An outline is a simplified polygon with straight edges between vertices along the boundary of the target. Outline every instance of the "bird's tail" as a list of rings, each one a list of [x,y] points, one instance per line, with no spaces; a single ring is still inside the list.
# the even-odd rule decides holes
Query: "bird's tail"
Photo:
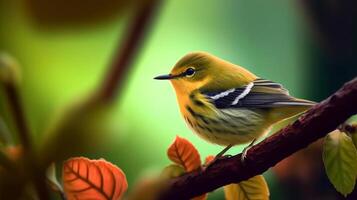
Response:
[[[311,101],[303,99],[294,98],[290,100],[285,102],[279,102],[279,105],[294,106],[303,106],[310,107],[316,104],[316,102]]]
[[[294,98],[290,101],[286,102],[280,102],[280,105],[285,105],[283,106],[277,107],[275,112],[271,112],[274,113],[274,116],[270,116],[277,122],[288,119],[289,118],[296,119],[303,113],[309,109],[317,103],[312,101],[307,100]]]

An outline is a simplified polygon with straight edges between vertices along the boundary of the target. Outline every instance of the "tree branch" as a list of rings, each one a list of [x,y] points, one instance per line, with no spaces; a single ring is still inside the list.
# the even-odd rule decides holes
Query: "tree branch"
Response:
[[[19,139],[21,143],[26,151],[30,151],[32,150],[31,137],[30,129],[29,129],[27,121],[25,118],[24,110],[21,101],[20,96],[17,89],[15,85],[11,84],[6,84],[4,87],[5,93],[9,103],[14,119],[16,126],[17,130],[18,128]]]
[[[32,179],[33,179],[35,187],[38,193],[39,199],[49,199],[49,194],[45,187],[45,183],[43,177],[45,176],[44,173],[37,169],[35,162],[36,157],[31,139],[31,134],[29,126],[28,128],[28,123],[25,116],[25,112],[21,101],[21,97],[18,90],[17,83],[13,80],[10,82],[4,82],[3,84],[6,98],[7,98],[9,105],[11,111],[13,116],[19,138],[20,143],[24,149],[24,153],[23,157],[25,162],[26,168],[33,173]],[[2,160],[5,161],[8,168],[11,162],[6,162],[4,156],[2,156]],[[9,65],[14,63],[10,62],[8,63],[4,63]],[[8,66],[9,68],[12,66]]]
[[[123,80],[125,80],[125,76],[133,61],[138,50],[141,46],[146,32],[149,27],[156,10],[159,6],[162,0],[147,0],[149,1],[144,1],[136,8],[136,12],[133,19],[131,20],[127,31],[124,37],[119,46],[118,51],[113,60],[109,70],[105,76],[101,85],[98,91],[98,96],[99,100],[106,102],[111,102],[115,99],[116,95],[121,88]]]
[[[245,180],[262,173],[279,162],[297,151],[306,147],[313,142],[334,130],[351,116],[357,113],[357,78],[347,83],[339,90],[327,99],[318,104],[312,108],[296,121],[260,143],[252,147],[248,152],[244,165],[240,162],[241,154],[229,158],[221,159],[214,163],[203,171],[195,171],[174,179],[170,180],[168,187],[160,196],[161,200],[169,199],[172,200],[178,200],[188,199],[213,190],[228,184],[235,183]]]

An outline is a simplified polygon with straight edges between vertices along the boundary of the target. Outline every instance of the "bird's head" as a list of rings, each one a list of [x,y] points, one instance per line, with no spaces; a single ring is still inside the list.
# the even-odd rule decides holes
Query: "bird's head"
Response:
[[[189,94],[193,91],[200,89],[208,90],[220,90],[227,89],[240,86],[250,82],[256,78],[253,74],[243,68],[223,60],[217,57],[207,53],[203,52],[194,52],[186,55],[177,62],[171,71],[170,74],[158,76],[153,79],[160,80],[170,80],[174,87],[177,93],[182,95]]]

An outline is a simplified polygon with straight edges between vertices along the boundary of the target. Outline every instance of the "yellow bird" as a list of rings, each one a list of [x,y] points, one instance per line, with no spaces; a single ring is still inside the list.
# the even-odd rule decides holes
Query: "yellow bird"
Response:
[[[158,80],[170,80],[176,92],[178,102],[181,113],[187,124],[195,133],[206,141],[227,147],[216,156],[221,157],[232,146],[251,142],[243,151],[242,159],[243,161],[248,150],[254,143],[259,138],[265,135],[273,124],[298,114],[306,110],[316,103],[314,102],[297,98],[290,96],[287,90],[283,88],[281,84],[260,78],[242,67],[236,65],[204,52],[196,52],[188,54],[179,60],[173,68],[170,74],[154,77]]]

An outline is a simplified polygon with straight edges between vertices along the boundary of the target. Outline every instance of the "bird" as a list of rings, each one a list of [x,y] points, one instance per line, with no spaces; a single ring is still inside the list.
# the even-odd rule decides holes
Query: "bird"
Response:
[[[281,84],[257,76],[243,67],[224,60],[206,52],[192,52],[181,58],[174,66],[169,74],[155,77],[156,80],[170,80],[176,93],[178,103],[180,111],[188,127],[201,138],[211,143],[226,147],[222,151],[217,154],[216,158],[222,157],[227,150],[234,146],[249,143],[243,150],[241,158],[243,162],[250,147],[260,138],[266,135],[274,124],[302,113],[307,110],[315,104],[315,102],[293,97],[289,93]]]

